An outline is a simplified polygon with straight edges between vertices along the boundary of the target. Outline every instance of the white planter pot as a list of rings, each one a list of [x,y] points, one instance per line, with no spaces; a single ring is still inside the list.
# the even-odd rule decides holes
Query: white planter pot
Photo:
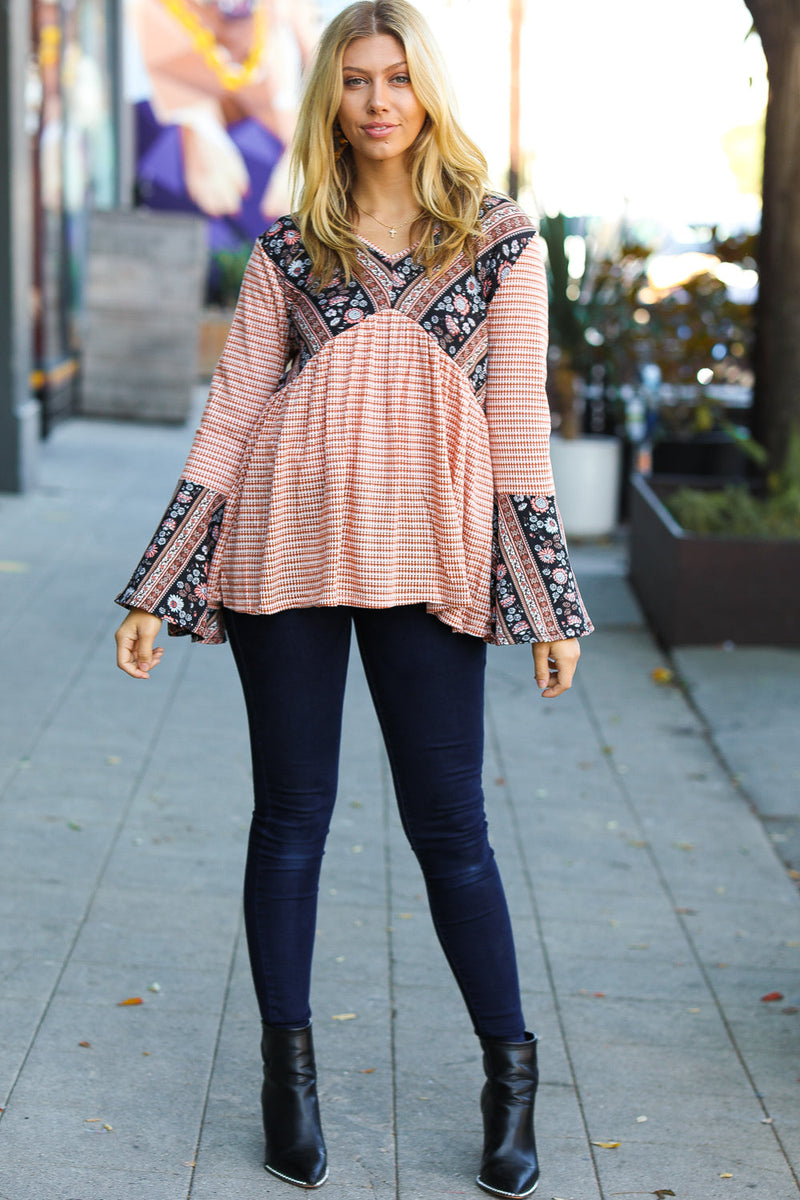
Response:
[[[583,436],[573,439],[564,439],[555,433],[550,440],[550,451],[558,503],[567,536],[590,538],[609,536],[617,526],[622,456],[622,445],[618,438],[610,436]]]

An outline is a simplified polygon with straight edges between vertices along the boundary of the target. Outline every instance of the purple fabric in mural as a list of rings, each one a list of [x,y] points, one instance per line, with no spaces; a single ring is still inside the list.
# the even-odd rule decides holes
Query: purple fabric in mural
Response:
[[[160,125],[148,101],[136,105],[137,157],[137,177],[140,202],[147,207],[160,210],[193,212],[205,215],[190,198],[186,189],[183,168],[180,129],[178,125]],[[244,242],[252,242],[270,222],[260,211],[260,203],[273,171],[283,152],[283,143],[253,118],[245,118],[227,127],[227,132],[243,156],[252,183],[239,212],[231,216],[219,218],[209,218],[209,245],[212,251],[238,247]]]

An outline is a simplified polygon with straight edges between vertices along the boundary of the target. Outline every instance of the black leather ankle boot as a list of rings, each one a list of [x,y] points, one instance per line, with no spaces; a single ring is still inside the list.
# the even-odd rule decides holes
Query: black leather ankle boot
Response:
[[[517,1199],[531,1195],[539,1180],[533,1123],[534,1100],[538,1081],[537,1056],[537,1038],[528,1032],[524,1043],[512,1043],[481,1039],[486,1082],[480,1095],[484,1127],[484,1148],[477,1184],[492,1195]]]
[[[327,1157],[321,1127],[316,1085],[316,1073],[311,1026],[300,1028],[278,1028],[263,1024],[262,1055],[264,1066],[264,1081],[262,1091],[262,1107],[266,1145],[265,1168],[277,1177],[301,1187],[314,1188],[321,1186],[327,1178]]]

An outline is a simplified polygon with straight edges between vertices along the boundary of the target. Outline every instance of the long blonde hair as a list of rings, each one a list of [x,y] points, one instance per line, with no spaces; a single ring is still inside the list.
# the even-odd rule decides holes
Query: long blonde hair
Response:
[[[431,273],[441,270],[463,250],[472,260],[480,233],[480,206],[487,187],[487,162],[479,149],[464,133],[454,115],[455,107],[445,65],[423,16],[406,0],[366,0],[348,6],[325,29],[302,99],[292,151],[292,178],[296,201],[294,213],[319,286],[324,286],[342,270],[347,282],[357,273],[359,244],[352,227],[354,212],[351,190],[356,177],[352,150],[342,137],[337,117],[342,95],[342,63],[345,50],[356,39],[382,34],[394,36],[404,47],[412,88],[427,114],[426,122],[408,152],[414,198],[423,211],[411,229],[417,244],[413,257]]]

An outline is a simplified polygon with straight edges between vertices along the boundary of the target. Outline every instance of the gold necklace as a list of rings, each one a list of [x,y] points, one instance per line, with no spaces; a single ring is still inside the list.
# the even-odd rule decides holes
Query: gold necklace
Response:
[[[189,33],[193,46],[227,91],[236,91],[252,82],[260,66],[266,39],[266,25],[262,5],[254,10],[254,33],[252,46],[245,59],[241,64],[234,62],[225,50],[219,46],[213,33],[192,10],[186,0],[163,0],[164,5]]]
[[[373,214],[365,211],[359,206],[357,202],[353,201],[358,211],[363,215],[369,217],[384,228],[388,230],[390,238],[394,239],[398,232],[410,224],[422,214],[420,209],[408,219],[402,223],[391,225],[387,225]]]

